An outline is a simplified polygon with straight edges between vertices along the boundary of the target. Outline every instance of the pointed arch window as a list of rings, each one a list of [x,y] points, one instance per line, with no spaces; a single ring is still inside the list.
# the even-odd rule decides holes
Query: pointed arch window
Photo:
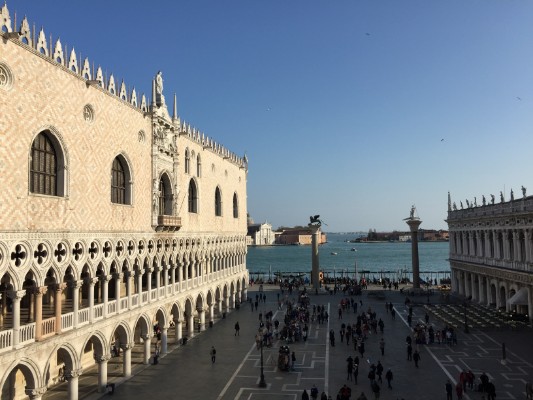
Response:
[[[191,179],[189,184],[188,199],[188,211],[191,213],[198,213],[198,196],[196,184],[193,179]]]
[[[119,155],[113,161],[111,175],[112,175],[111,184],[111,202],[117,204],[131,204],[131,175],[128,164],[123,156]]]
[[[234,192],[233,201],[233,216],[234,218],[238,218],[239,217],[238,202],[237,194],[235,193]]]
[[[160,179],[159,188],[159,215],[172,215],[172,195],[171,191],[170,180],[167,174],[163,174]]]
[[[51,131],[47,130],[41,132],[37,135],[32,143],[31,152],[29,163],[29,190],[32,193],[53,196],[65,196],[66,192],[66,165],[64,152],[56,136]]]
[[[215,191],[215,216],[222,216],[222,201],[221,192],[218,186]]]
[[[189,174],[190,172],[190,157],[189,150],[188,147],[185,151],[185,173]]]
[[[57,195],[57,160],[56,151],[49,137],[44,133],[40,133],[33,142],[32,147],[30,178],[30,192],[40,194],[55,196]]]

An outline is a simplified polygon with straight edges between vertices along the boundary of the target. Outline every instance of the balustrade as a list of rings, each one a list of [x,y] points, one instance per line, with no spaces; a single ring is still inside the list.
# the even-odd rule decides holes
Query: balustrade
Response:
[[[120,301],[120,310],[127,310],[128,308],[128,298],[121,298]]]
[[[0,352],[11,349],[13,345],[13,331],[14,330],[10,329],[8,330],[0,331]]]
[[[103,303],[94,306],[94,318],[95,320],[102,319],[103,317],[104,304]]]
[[[19,345],[28,343],[29,342],[33,342],[35,339],[35,322],[28,324],[21,326],[19,333]]]
[[[72,313],[62,314],[61,317],[61,327],[62,331],[67,331],[73,329],[73,323],[74,317],[73,319],[74,314],[71,312]]]
[[[42,336],[43,338],[55,334],[55,317],[51,317],[42,321]]]
[[[148,292],[142,292],[142,303],[144,304],[148,302]]]
[[[89,323],[89,313],[90,309],[89,308],[85,308],[83,309],[78,311],[78,324],[79,326],[82,325]]]
[[[157,289],[152,289],[150,293],[150,299],[152,300],[156,300],[157,296]]]
[[[116,300],[115,300],[108,302],[108,308],[107,313],[108,315],[113,314],[115,314],[117,309],[117,305]]]

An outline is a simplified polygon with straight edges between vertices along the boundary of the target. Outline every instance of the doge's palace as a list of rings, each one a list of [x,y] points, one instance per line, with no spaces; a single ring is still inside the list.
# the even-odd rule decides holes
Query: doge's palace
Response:
[[[102,68],[63,45],[59,39],[51,43],[43,29],[36,33],[25,17],[18,25],[4,4],[0,18],[0,274],[0,386],[2,399],[40,399],[47,390],[66,380],[69,399],[78,399],[78,378],[92,368],[98,376],[97,391],[105,391],[108,381],[108,365],[111,361],[123,377],[128,377],[135,363],[148,364],[154,352],[167,353],[170,344],[179,344],[207,328],[246,299],[248,272],[246,268],[246,190],[248,162],[182,120],[177,113],[176,96],[165,98],[163,73],[155,73],[148,97],[104,74]]]

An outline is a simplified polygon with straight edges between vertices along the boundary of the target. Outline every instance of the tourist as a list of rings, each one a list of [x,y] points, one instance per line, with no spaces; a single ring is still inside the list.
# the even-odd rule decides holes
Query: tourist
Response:
[[[295,352],[293,350],[291,357],[291,369],[293,372],[295,368],[296,358]]]
[[[353,369],[354,365],[354,361],[352,357],[350,356],[346,359],[347,363],[347,380],[352,380]]]
[[[467,393],[466,392],[467,378],[467,374],[465,370],[462,370],[462,371],[459,376],[459,383],[461,384],[463,392]]]
[[[331,329],[329,333],[330,344],[332,348],[333,347],[335,346],[335,334],[333,329]]]
[[[382,374],[384,369],[380,361],[378,359],[378,363],[376,367],[376,374],[378,378],[378,382],[382,383]]]
[[[235,324],[235,336],[241,335],[240,334],[240,326],[238,320]]]
[[[380,395],[380,387],[376,381],[375,380],[372,384],[372,392],[373,390],[375,400],[379,399]]]
[[[415,367],[418,368],[418,364],[420,360],[420,355],[418,351],[419,350],[415,350],[415,352],[414,352],[412,357],[415,364]]]
[[[388,384],[388,388],[391,389],[392,389],[391,382],[393,379],[393,374],[390,368],[389,368],[386,373],[385,376],[386,379]]]
[[[452,398],[453,389],[452,385],[449,379],[448,379],[445,386],[446,388],[446,393],[447,397],[446,400],[452,400],[453,396]]]
[[[456,387],[455,386],[457,398],[458,400],[462,400],[463,396],[463,390],[462,386],[460,382],[457,382]]]
[[[311,394],[311,398],[314,400],[316,400],[318,396],[318,388],[314,385],[313,385],[310,392]]]
[[[412,345],[409,343],[408,342],[407,349],[407,360],[410,361],[412,360]]]
[[[425,318],[425,323],[428,324],[429,322],[429,316],[427,312],[426,311]]]
[[[487,400],[495,400],[496,394],[495,386],[493,382],[488,382],[487,387],[487,391],[486,389],[487,395]]]
[[[214,365],[216,358],[216,350],[214,346],[213,345],[210,352],[211,358],[211,360]]]
[[[309,394],[308,394],[306,389],[305,388],[302,394],[301,399],[302,400],[309,400]]]
[[[380,340],[379,345],[382,357],[383,355],[384,357],[385,342],[383,336]]]

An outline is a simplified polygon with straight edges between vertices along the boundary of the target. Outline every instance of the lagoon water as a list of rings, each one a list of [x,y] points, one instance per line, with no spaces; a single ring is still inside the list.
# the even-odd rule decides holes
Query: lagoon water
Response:
[[[411,270],[411,243],[390,242],[376,243],[349,243],[345,241],[357,237],[353,235],[328,233],[327,237],[328,243],[319,246],[320,269],[330,275],[334,273],[340,277],[343,273],[353,277],[356,261],[358,272],[370,271],[369,275],[379,275],[381,271],[388,271]],[[255,247],[249,246],[247,257],[247,268],[253,274],[263,274],[267,277],[270,272],[303,272],[307,274],[311,271],[311,246],[264,246]],[[449,242],[419,242],[419,254],[421,277],[426,278],[425,272],[432,272],[432,276],[438,272],[449,276],[450,266],[448,261],[449,253]]]

